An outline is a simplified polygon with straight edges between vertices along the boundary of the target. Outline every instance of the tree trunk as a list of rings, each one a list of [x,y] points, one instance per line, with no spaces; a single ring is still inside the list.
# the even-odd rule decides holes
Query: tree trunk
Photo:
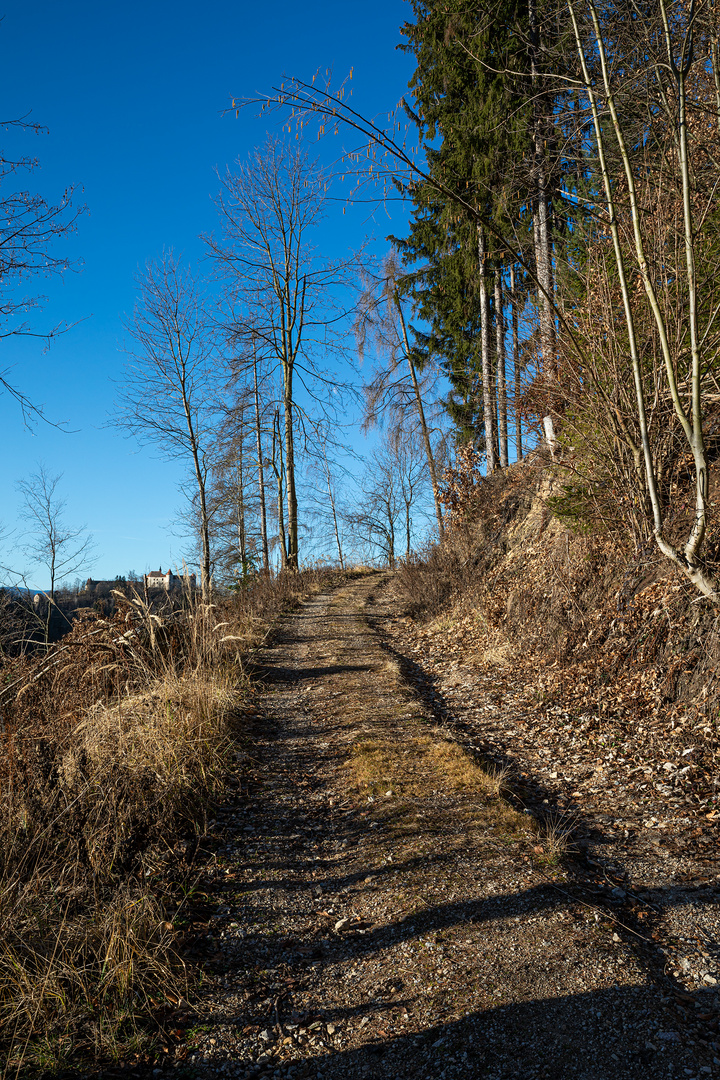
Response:
[[[496,466],[495,449],[495,431],[492,386],[491,353],[488,296],[486,280],[486,258],[485,237],[481,226],[478,226],[478,244],[480,295],[481,334],[482,385],[485,444],[488,475],[495,471]]]
[[[496,375],[498,416],[499,450],[500,466],[506,469],[509,463],[508,452],[507,399],[506,376],[505,343],[505,327],[503,307],[502,271],[498,265],[495,270],[494,294],[495,306],[496,332]]]
[[[192,413],[186,380],[184,372],[180,379],[180,387],[183,407],[196,480],[198,488],[200,507],[201,559],[201,586],[203,602],[209,604],[211,587],[210,580],[211,573],[210,568],[211,563],[209,531],[209,516],[207,508],[206,489],[206,471],[201,461],[201,453]]]
[[[426,421],[423,404],[416,373],[412,358],[404,315],[402,311],[398,290],[394,292],[395,302],[401,325],[406,355],[408,362],[424,444],[433,493],[436,517],[438,525],[438,533],[441,540],[444,535],[444,528],[435,460],[432,450],[429,431]]]
[[[543,145],[540,134],[536,139],[537,183],[534,218],[535,257],[537,278],[540,286],[540,345],[542,360],[542,369],[548,387],[556,377],[555,338],[555,320],[553,304],[553,283],[550,232],[550,225]]]
[[[391,570],[395,570],[395,539],[394,522],[390,510],[388,510],[388,539],[389,551],[388,549],[389,566]]]
[[[552,425],[550,385],[556,379],[555,328],[550,230],[549,199],[545,145],[546,117],[542,115],[541,109],[543,98],[538,94],[541,89],[537,63],[539,36],[535,0],[529,0],[528,13],[530,36],[531,77],[535,99],[535,116],[533,126],[533,233],[540,316],[539,334],[542,370],[546,381],[548,414],[544,419],[544,425],[551,452],[555,449],[554,429]]]
[[[261,430],[258,383],[257,360],[253,342],[254,392],[256,441],[260,508],[261,540],[262,550],[263,572],[266,577],[269,573],[269,548],[268,541],[264,473]]]
[[[287,363],[284,367],[284,409],[285,431],[285,463],[288,528],[287,565],[291,571],[297,572],[299,565],[297,500],[295,480],[294,441],[292,404],[292,369]]]
[[[241,433],[236,469],[236,519],[238,543],[241,571],[241,576],[245,579],[247,567],[247,549],[245,519],[244,486],[243,449]]]
[[[279,412],[276,408],[273,423],[273,434],[272,461],[277,483],[278,534],[280,543],[281,557],[281,569],[286,570],[288,562],[288,555],[285,531],[284,512],[284,496],[283,473],[284,469]],[[276,445],[279,456],[279,466],[276,461]]]
[[[519,351],[519,324],[518,301],[515,284],[515,269],[512,263],[510,269],[512,336],[512,351],[514,375],[514,406],[515,426],[516,458],[518,462],[522,457],[522,433],[520,403],[521,387],[521,377]]]
[[[340,535],[334,495],[332,487],[330,472],[325,459],[326,481],[329,499],[331,507],[336,542],[341,569],[345,569]]]

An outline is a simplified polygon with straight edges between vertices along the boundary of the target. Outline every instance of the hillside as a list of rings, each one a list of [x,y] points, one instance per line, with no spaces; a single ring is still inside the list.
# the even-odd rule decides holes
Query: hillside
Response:
[[[23,659],[4,762],[7,805],[29,838],[21,848],[16,827],[5,834],[3,912],[8,931],[0,961],[0,1018],[18,1076],[109,1077],[384,1077],[456,1080],[642,1080],[649,1075],[701,1077],[719,1073],[718,764],[715,612],[650,552],[635,560],[615,540],[568,531],[550,510],[556,483],[547,464],[535,459],[465,491],[466,518],[438,549],[396,571],[279,579],[220,609],[191,608],[169,621],[153,620],[141,604],[75,629],[48,658]],[[62,689],[67,714],[52,711]]]
[[[455,671],[482,674],[497,682],[498,696],[511,691],[533,714],[535,724],[581,743],[588,753],[604,751],[634,770],[633,801],[638,805],[679,810],[704,823],[717,818],[720,780],[718,737],[720,640],[716,610],[650,544],[637,556],[608,536],[579,534],[566,528],[550,510],[561,482],[544,463],[536,459],[483,482],[470,496],[469,522],[458,525],[443,548],[399,572],[396,589],[408,617],[408,639],[421,660],[447,679]]]
[[[404,575],[364,577],[315,599],[284,621],[257,674],[262,678],[241,786],[219,812],[198,879],[203,900],[187,943],[209,977],[191,1012],[181,1011],[159,1067],[169,1073],[179,1061],[196,1076],[494,1078],[629,1078],[714,1075],[719,1063],[715,827],[679,782],[641,807],[624,790],[629,754],[617,734],[631,725],[611,720],[603,732],[554,699],[533,700],[532,666],[512,663],[512,644],[462,590],[426,625],[408,617]],[[525,550],[554,526],[533,524],[533,498],[525,515]],[[499,546],[490,560],[499,576],[513,559],[512,544]],[[542,679],[559,668],[558,657],[540,656]],[[587,776],[587,746],[603,761]],[[681,798],[683,823],[673,808]]]

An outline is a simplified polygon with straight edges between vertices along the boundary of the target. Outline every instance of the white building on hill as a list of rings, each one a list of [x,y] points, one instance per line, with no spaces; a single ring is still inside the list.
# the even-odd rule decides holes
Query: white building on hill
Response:
[[[144,575],[144,585],[149,589],[162,589],[169,592],[177,589],[181,589],[185,579],[176,575],[170,570],[163,572],[160,568],[156,571],[152,571]],[[190,574],[188,579],[191,590],[196,587],[196,574]]]

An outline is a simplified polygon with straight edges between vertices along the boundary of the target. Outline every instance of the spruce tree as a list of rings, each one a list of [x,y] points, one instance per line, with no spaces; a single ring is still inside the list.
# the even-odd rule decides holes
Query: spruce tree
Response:
[[[435,0],[412,0],[416,20],[401,27],[408,43],[400,47],[415,54],[418,64],[410,85],[413,107],[407,106],[425,148],[429,173],[469,200],[480,214],[510,235],[523,212],[522,162],[530,156],[531,116],[525,73],[529,69],[523,33],[527,20],[526,0],[500,0],[496,7],[479,11],[454,0],[442,5]],[[452,387],[448,408],[463,442],[468,437],[481,444],[491,416],[488,406],[492,306],[490,298],[494,266],[509,254],[486,230],[480,232],[476,217],[439,196],[432,183],[414,185],[410,193],[415,205],[408,237],[397,242],[406,265],[423,264],[410,278],[412,295],[419,315],[430,325],[429,333],[417,335],[419,347],[440,357]],[[490,439],[487,448],[490,463],[494,457]],[[482,376],[484,352],[485,384]]]

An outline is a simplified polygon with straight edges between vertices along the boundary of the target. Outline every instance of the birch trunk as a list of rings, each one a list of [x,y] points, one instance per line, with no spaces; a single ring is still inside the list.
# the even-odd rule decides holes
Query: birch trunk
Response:
[[[661,552],[678,566],[701,593],[716,602],[720,599],[715,584],[706,574],[699,558],[699,550],[704,540],[706,528],[708,471],[704,444],[701,405],[701,368],[697,321],[697,286],[695,278],[691,180],[687,152],[687,129],[685,111],[685,53],[679,67],[674,63],[670,29],[664,0],[659,0],[670,66],[677,83],[676,140],[682,189],[686,271],[685,289],[687,293],[691,358],[691,416],[687,414],[681,399],[670,346],[670,336],[657,294],[646,254],[633,166],[615,101],[600,22],[594,0],[589,0],[590,17],[601,70],[604,102],[610,114],[613,133],[620,153],[631,219],[634,258],[655,323],[664,363],[667,384],[674,410],[694,459],[695,483],[695,515],[688,539],[682,550],[663,537],[663,523],[648,432],[645,398],[624,256],[617,221],[614,193],[606,161],[605,140],[598,104],[586,59],[573,2],[568,0],[568,7],[573,26],[587,96],[590,104],[613,244],[629,338],[637,408],[648,492],[652,509],[655,539]]]
[[[516,458],[518,462],[522,457],[522,431],[520,405],[521,387],[521,377],[519,351],[519,318],[515,278],[515,267],[511,263],[510,270],[512,336],[512,352],[514,376],[514,408],[515,426]]]

